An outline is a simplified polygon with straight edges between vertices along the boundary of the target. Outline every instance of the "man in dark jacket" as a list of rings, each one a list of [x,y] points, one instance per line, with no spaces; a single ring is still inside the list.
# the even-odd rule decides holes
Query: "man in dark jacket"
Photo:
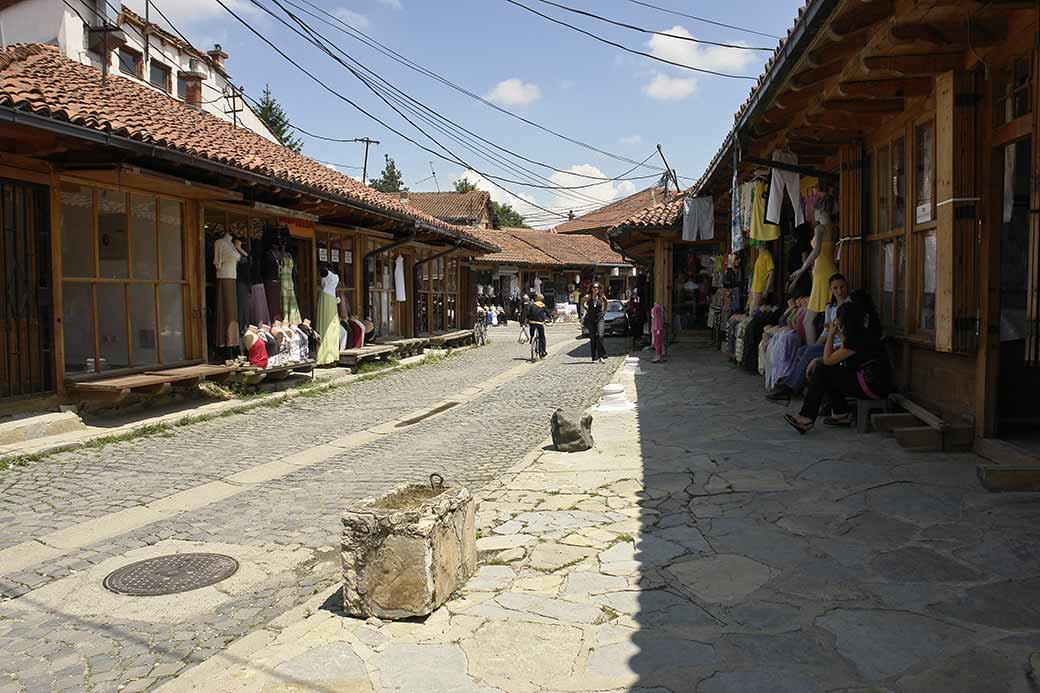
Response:
[[[536,294],[533,301],[529,306],[527,316],[527,320],[532,340],[536,352],[542,359],[547,355],[545,331],[544,325],[548,315],[546,307],[544,303],[542,294]]]

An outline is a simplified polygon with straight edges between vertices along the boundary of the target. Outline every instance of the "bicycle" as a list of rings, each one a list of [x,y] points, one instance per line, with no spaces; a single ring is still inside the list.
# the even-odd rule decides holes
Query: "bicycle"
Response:
[[[527,340],[530,345],[530,361],[533,363],[546,357],[543,354],[546,350],[547,345],[545,344],[546,338],[539,338],[535,330],[528,327],[528,331]]]

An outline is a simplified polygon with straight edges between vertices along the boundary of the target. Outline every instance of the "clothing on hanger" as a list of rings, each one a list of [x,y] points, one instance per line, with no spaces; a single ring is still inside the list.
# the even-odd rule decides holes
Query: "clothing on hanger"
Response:
[[[784,194],[790,199],[795,214],[796,226],[804,222],[803,209],[801,203],[800,175],[796,172],[772,168],[771,175],[768,202],[765,217],[765,222],[779,225]],[[781,150],[774,150],[772,158],[776,162],[794,165],[798,164],[797,156],[792,153]]]

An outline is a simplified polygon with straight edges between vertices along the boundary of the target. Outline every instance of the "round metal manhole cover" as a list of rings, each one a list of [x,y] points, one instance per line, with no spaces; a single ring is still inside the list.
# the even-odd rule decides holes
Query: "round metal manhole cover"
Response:
[[[197,589],[218,583],[230,577],[238,570],[239,564],[234,558],[222,554],[202,553],[184,553],[168,555],[144,560],[120,568],[108,575],[103,582],[105,588],[115,593],[134,596],[154,596],[175,594]]]

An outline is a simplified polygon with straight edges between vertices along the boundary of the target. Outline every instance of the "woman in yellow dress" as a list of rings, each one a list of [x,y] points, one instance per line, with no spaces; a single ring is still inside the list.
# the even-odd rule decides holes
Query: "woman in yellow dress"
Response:
[[[830,278],[838,272],[834,257],[836,229],[832,221],[833,199],[829,196],[821,196],[816,204],[814,211],[816,223],[812,244],[813,248],[802,267],[791,275],[790,284],[794,284],[802,273],[812,268],[812,289],[804,321],[806,344],[814,344],[818,337],[815,328],[815,320],[818,313],[824,312],[831,297],[829,285]]]

